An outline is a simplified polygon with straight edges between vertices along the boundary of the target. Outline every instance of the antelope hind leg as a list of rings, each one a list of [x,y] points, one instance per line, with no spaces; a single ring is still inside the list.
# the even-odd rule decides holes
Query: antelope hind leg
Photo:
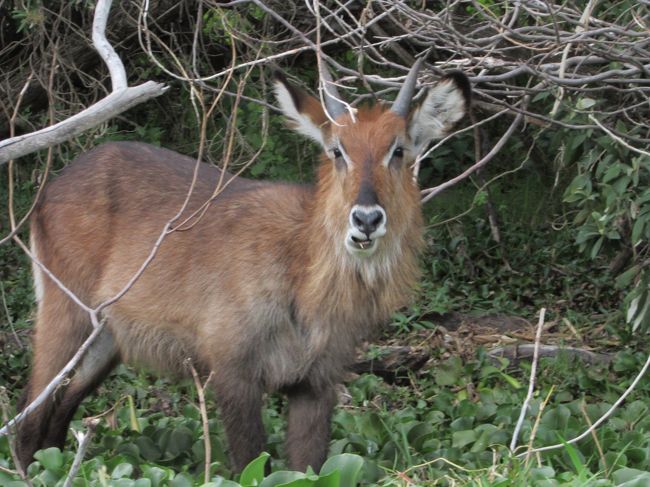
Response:
[[[242,471],[245,466],[262,452],[266,445],[266,437],[261,414],[263,392],[256,384],[241,379],[228,384],[224,383],[218,383],[213,386],[217,403],[220,409],[222,421],[226,432],[233,468],[237,471]]]
[[[110,331],[105,329],[90,347],[68,385],[62,386],[38,408],[31,413],[17,429],[17,452],[20,463],[25,469],[33,460],[33,455],[37,450],[54,446],[62,449],[70,422],[80,402],[101,383],[119,361],[118,354]],[[72,357],[87,336],[79,333],[79,327],[70,326],[57,331],[63,332],[50,342],[53,353],[49,357],[49,362],[45,360],[47,356],[39,355],[39,348],[43,344],[48,333],[37,327],[36,348],[34,366],[24,401],[24,407],[35,399],[49,382]],[[84,327],[90,326],[84,322]]]

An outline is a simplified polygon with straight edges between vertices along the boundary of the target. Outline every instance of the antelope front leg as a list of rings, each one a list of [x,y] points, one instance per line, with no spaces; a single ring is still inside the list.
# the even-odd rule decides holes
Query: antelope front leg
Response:
[[[315,390],[307,384],[302,383],[291,388],[287,393],[289,401],[288,427],[286,445],[290,469],[305,471],[309,465],[318,473],[327,456],[331,429],[331,417],[333,408],[336,403],[336,396],[333,386],[323,390]]]

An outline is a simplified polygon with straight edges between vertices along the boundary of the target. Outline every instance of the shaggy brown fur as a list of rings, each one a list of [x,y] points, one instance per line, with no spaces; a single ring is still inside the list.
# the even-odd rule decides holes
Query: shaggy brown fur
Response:
[[[423,244],[419,192],[409,167],[413,155],[386,166],[381,164],[396,137],[408,140],[406,120],[380,106],[359,111],[356,124],[346,116],[322,128],[327,140],[337,137],[355,164],[342,169],[323,156],[315,187],[235,179],[215,198],[199,221],[167,236],[154,260],[131,289],[105,312],[109,326],[92,347],[66,388],[29,417],[17,432],[20,462],[27,466],[37,448],[62,445],[71,416],[79,404],[119,361],[151,367],[167,374],[178,374],[188,356],[203,373],[215,372],[211,383],[223,417],[235,469],[241,469],[266,446],[260,410],[264,392],[282,390],[289,398],[287,450],[292,469],[319,468],[327,454],[330,415],[335,402],[334,387],[353,358],[356,345],[376,332],[393,311],[407,303],[418,276],[417,256]],[[138,142],[107,143],[80,157],[47,186],[31,221],[32,248],[41,261],[87,304],[94,306],[120,292],[148,255],[163,226],[181,207],[193,176],[194,159]],[[54,283],[35,269],[38,309],[34,346],[34,363],[26,398],[34,399],[77,349],[92,329],[88,318]],[[350,254],[343,245],[351,208],[362,184],[371,184],[387,216],[387,231],[374,254],[364,259]],[[210,199],[221,172],[202,163],[193,195],[181,221]],[[325,121],[320,105],[314,99],[302,104],[312,120]]]

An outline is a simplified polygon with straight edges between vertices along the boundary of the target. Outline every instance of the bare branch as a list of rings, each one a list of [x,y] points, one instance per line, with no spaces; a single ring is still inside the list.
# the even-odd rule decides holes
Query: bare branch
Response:
[[[463,180],[479,169],[487,164],[503,147],[519,125],[523,118],[523,114],[519,113],[515,118],[509,128],[489,152],[479,161],[466,170],[461,174],[433,188],[422,191],[423,196],[422,203],[425,203],[443,191]]]
[[[620,406],[634,389],[650,367],[650,355],[649,355],[643,367],[630,385],[625,391],[607,411],[583,433],[576,437],[561,443],[533,449],[516,455],[517,458],[519,458],[537,453],[556,449],[563,448],[568,444],[573,444],[578,442],[590,435],[594,431],[611,416],[616,409]]]
[[[113,91],[120,91],[128,88],[126,73],[122,61],[106,38],[105,33],[108,16],[111,6],[112,0],[98,0],[95,11],[92,33],[93,44],[109,69]]]
[[[198,374],[189,357],[185,362],[185,364],[190,370],[197,392],[199,400],[199,408],[201,416],[204,439],[205,458],[204,473],[204,482],[206,483],[210,481],[210,469],[212,454],[208,416],[205,397],[205,391],[213,375],[211,371],[205,382],[202,384]]]
[[[159,83],[150,81],[140,85],[112,93],[87,109],[57,124],[38,131],[4,140],[0,144],[0,165],[8,161],[71,139],[77,135],[110,119],[134,106],[160,95],[166,91],[166,87]]]
[[[528,391],[526,397],[522,406],[520,414],[514,430],[512,439],[510,445],[510,450],[513,452],[517,444],[518,437],[531,401],[534,392],[537,367],[539,355],[539,347],[541,339],[541,335],[543,328],[546,310],[544,307],[540,311],[534,345],[534,353],[531,368]]]
[[[166,91],[166,87],[162,84],[150,81],[134,87],[127,87],[126,75],[122,61],[117,55],[105,36],[106,24],[111,5],[111,0],[99,0],[96,7],[93,25],[93,44],[105,62],[110,72],[113,89],[111,94],[79,113],[59,123],[32,133],[10,138],[0,142],[0,165],[11,160],[71,139],[75,136],[110,119],[134,106],[160,95]]]
[[[87,432],[75,431],[73,432],[79,444],[78,449],[67,477],[62,487],[70,487],[73,485],[73,481],[82,463],[86,451],[95,432],[96,428],[99,423],[98,419],[91,418],[83,421],[87,428]]]
[[[27,416],[36,409],[58,388],[60,384],[72,371],[79,363],[84,356],[86,352],[105,327],[105,321],[101,321],[99,326],[95,327],[91,333],[69,362],[65,366],[50,382],[36,398],[30,404],[11,420],[4,425],[0,430],[0,436],[7,435]]]

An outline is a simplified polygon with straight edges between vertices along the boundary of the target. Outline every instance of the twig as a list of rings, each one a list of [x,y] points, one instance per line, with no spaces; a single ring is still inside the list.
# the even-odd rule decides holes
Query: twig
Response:
[[[73,357],[55,377],[50,382],[32,402],[24,408],[21,412],[8,422],[0,430],[0,436],[6,435],[29,414],[38,407],[54,392],[65,377],[76,367],[96,338],[103,330],[105,325],[105,321],[101,321],[98,326],[94,328],[92,332],[77,351]]]
[[[17,474],[20,478],[26,482],[29,487],[32,487],[32,484],[29,478],[27,477],[22,465],[18,460],[18,457],[16,453],[15,446],[13,442],[13,438],[10,437],[8,443],[10,454],[14,463],[16,467],[16,471],[14,472],[6,468],[7,473],[13,474]],[[2,415],[2,419],[5,423],[7,420],[7,404],[8,402],[6,392],[4,386],[0,390],[0,408]]]
[[[649,354],[646,362],[637,376],[626,390],[609,409],[605,414],[604,414],[585,431],[578,436],[563,443],[537,448],[517,455],[517,458],[534,453],[542,452],[565,447],[566,444],[571,444],[576,443],[588,436],[613,414],[614,411],[624,402],[627,397],[634,389],[640,380],[645,374],[650,366],[650,355]]]
[[[172,226],[180,217],[188,205],[196,183],[203,153],[205,131],[202,127],[200,148],[194,171],[193,178],[183,203],[176,214],[166,223],[147,257],[138,270],[118,293],[92,309],[84,303],[70,290],[36,257],[18,237],[14,234],[13,239],[38,267],[63,291],[80,307],[88,313],[94,330],[74,356],[50,382],[40,394],[19,414],[15,417],[0,430],[0,436],[8,434],[10,428],[15,426],[34,410],[41,405],[77,365],[87,350],[102,330],[104,326],[104,321],[99,322],[99,315],[101,311],[121,298],[138,280],[155,257],[165,237],[174,230]],[[122,90],[122,94],[129,90]]]
[[[79,444],[73,463],[66,479],[62,487],[71,487],[74,479],[82,463],[86,451],[95,432],[96,428],[99,423],[99,419],[91,419],[83,421],[87,428],[87,432],[86,433],[79,431],[72,431]]]
[[[476,127],[479,127],[505,114],[510,110],[504,109],[488,117],[461,129],[456,130],[446,136],[424,152],[418,155],[414,164],[413,167],[414,178],[417,179],[422,161],[433,153],[441,146],[456,135],[472,130]],[[422,190],[426,193],[427,190]]]
[[[125,111],[154,97],[160,96],[167,90],[166,86],[152,81],[148,81],[140,85],[112,93],[88,108],[69,118],[52,126],[27,134],[7,139],[0,143],[0,165],[8,161],[71,139],[77,135],[106,121]]]
[[[564,354],[572,359],[577,358],[591,364],[605,363],[606,364],[611,362],[612,356],[608,354],[593,352],[589,350],[568,346],[546,345],[540,345],[538,352],[540,357],[555,357],[560,354]],[[488,352],[488,356],[495,359],[505,357],[511,360],[516,360],[530,358],[534,351],[535,345],[526,343],[517,345],[497,347]]]
[[[111,0],[99,0],[96,7],[93,25],[93,44],[106,63],[110,72],[113,89],[112,93],[93,105],[65,120],[49,127],[27,134],[5,140],[0,143],[0,165],[6,162],[33,152],[65,141],[116,116],[134,106],[164,93],[167,89],[165,85],[151,81],[146,82],[134,87],[127,87],[125,70],[122,62],[106,39],[104,32],[108,15],[111,5]]]
[[[128,88],[126,73],[124,66],[121,59],[106,38],[105,33],[107,21],[111,6],[112,0],[98,0],[95,8],[95,12],[92,30],[92,36],[93,44],[105,63],[109,70],[112,84],[112,88],[114,92],[123,90]]]
[[[531,368],[528,391],[520,412],[519,418],[516,424],[510,446],[510,452],[514,451],[517,445],[518,437],[531,401],[534,392],[538,359],[539,349],[544,322],[546,310],[545,308],[541,308],[539,318],[535,339],[535,348]]]
[[[461,174],[433,188],[422,191],[424,196],[421,200],[423,204],[425,203],[443,191],[463,180],[480,168],[484,166],[500,151],[519,125],[523,118],[523,114],[519,113],[515,118],[509,128],[489,152],[479,161],[466,170]]]
[[[601,445],[597,435],[595,431],[591,431],[591,435],[598,451],[599,456],[605,471],[605,476],[608,477],[609,471],[606,459]],[[586,405],[584,399],[580,402],[580,409],[587,424],[590,428],[593,425],[586,410]]]
[[[45,169],[37,192],[29,209],[17,224],[12,217],[10,217],[11,227],[9,234],[0,239],[0,245],[2,245],[14,237],[29,218],[36,206],[39,200],[48,177],[52,161],[52,148],[48,147]],[[57,67],[58,47],[58,41],[53,48],[52,65],[50,72],[48,83],[48,101],[49,105],[48,109],[49,113],[50,125],[54,125],[54,114],[53,110],[54,102],[52,95],[53,91],[54,75]],[[15,135],[15,125],[14,121],[10,121],[10,133],[12,137]],[[9,197],[11,209],[13,206],[13,195]],[[13,193],[13,185],[9,184],[10,194]],[[17,106],[14,113],[17,113]]]
[[[14,338],[18,346],[22,349],[24,349],[24,346],[17,334],[15,328],[12,318],[7,305],[6,297],[4,289],[4,285],[2,281],[0,281],[0,292],[2,299],[3,306],[5,313],[7,321],[11,329]]]
[[[594,8],[598,0],[589,0],[580,20],[580,24],[575,29],[576,33],[584,32],[584,31],[588,26],[589,19]],[[568,54],[574,44],[572,42],[568,42],[563,51],[559,71],[559,77],[564,78],[565,76]],[[560,86],[558,95],[550,112],[551,117],[555,116],[560,106],[566,90],[567,88]]]
[[[590,114],[589,117],[592,121],[612,138],[623,145],[627,148],[631,150],[647,157],[650,157],[650,152],[634,147],[618,136],[600,122],[597,118]]]
[[[528,451],[532,450],[532,445],[536,436],[541,420],[543,413],[555,390],[555,385],[552,385],[549,390],[546,396],[540,405],[539,410],[535,419],[528,442],[527,447]],[[525,458],[525,466],[527,467],[529,463],[531,457],[530,455]]]
[[[213,371],[211,371],[206,381],[202,384],[198,374],[191,361],[189,358],[184,362],[191,372],[197,392],[199,400],[199,408],[202,420],[202,424],[204,439],[205,460],[204,473],[204,482],[207,483],[210,481],[210,470],[212,455],[209,427],[208,417],[205,398],[205,390],[213,375]]]

